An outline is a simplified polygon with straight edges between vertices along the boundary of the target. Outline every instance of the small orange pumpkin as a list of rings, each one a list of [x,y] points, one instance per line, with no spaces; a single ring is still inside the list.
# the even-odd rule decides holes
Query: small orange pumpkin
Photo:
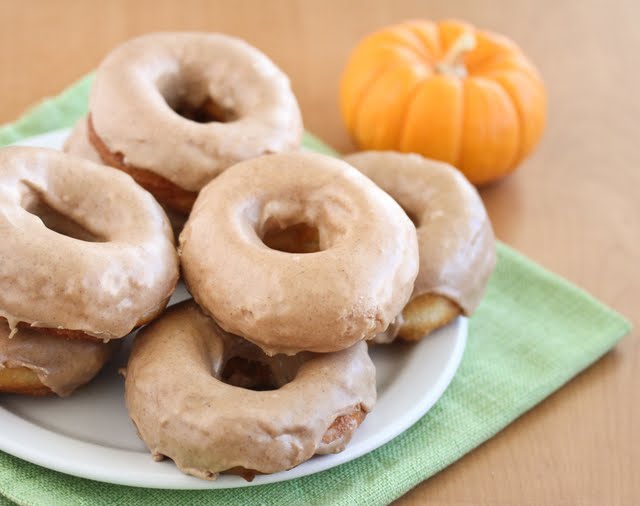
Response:
[[[419,153],[427,157],[445,161],[457,167],[475,184],[484,184],[499,178],[510,172],[529,154],[540,138],[545,123],[546,99],[543,84],[534,66],[514,43],[505,37],[486,31],[477,30],[469,24],[457,21],[432,22],[415,20],[388,27],[369,35],[354,49],[342,77],[340,95],[342,116],[353,139],[361,149],[393,150]]]

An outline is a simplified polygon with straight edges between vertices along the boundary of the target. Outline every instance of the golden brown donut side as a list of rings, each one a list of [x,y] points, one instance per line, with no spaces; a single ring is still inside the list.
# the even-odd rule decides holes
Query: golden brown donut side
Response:
[[[406,305],[402,312],[403,323],[398,330],[398,337],[407,341],[416,341],[421,339],[435,330],[449,323],[462,313],[459,306],[447,297],[432,293],[428,293],[417,296]]]
[[[367,151],[346,156],[345,160],[361,171],[397,201],[417,226],[420,260],[420,267],[411,299],[400,315],[400,324],[377,337],[377,342],[390,342],[397,336],[405,340],[414,341],[448,323],[460,314],[470,315],[479,303],[495,263],[495,240],[490,222],[483,204],[476,190],[459,171],[448,165],[413,154]]]
[[[20,367],[0,368],[0,392],[5,393],[11,393],[21,395],[27,395],[35,397],[40,397],[53,394],[50,388],[43,385],[35,371],[25,367],[19,366]]]
[[[291,357],[282,356],[268,357],[256,346],[238,337],[224,332],[190,300],[170,308],[163,316],[142,330],[135,341],[126,372],[125,396],[130,415],[140,435],[156,459],[170,457],[183,472],[206,479],[214,479],[219,472],[239,473],[249,480],[257,473],[271,473],[292,468],[317,453],[335,453],[343,450],[356,429],[375,403],[375,370],[363,342],[335,354],[303,354]],[[239,372],[224,370],[234,356],[268,365],[272,375],[272,390],[255,391],[222,382],[223,374],[234,376],[239,383],[254,369],[240,367]]]

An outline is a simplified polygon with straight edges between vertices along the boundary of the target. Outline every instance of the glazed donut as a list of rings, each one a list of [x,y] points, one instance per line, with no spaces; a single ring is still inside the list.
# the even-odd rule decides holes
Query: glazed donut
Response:
[[[167,33],[149,34],[133,39],[115,48],[99,66],[90,95],[89,138],[105,163],[129,173],[162,203],[183,213],[188,213],[199,190],[208,182],[233,163],[267,153],[287,151],[299,147],[302,135],[302,121],[297,102],[290,88],[288,78],[260,51],[241,40],[220,34],[208,33]]]
[[[480,302],[490,275],[495,265],[495,240],[492,227],[483,204],[476,190],[459,171],[447,164],[428,159],[416,154],[368,151],[345,156],[345,160],[361,171],[398,202],[415,223],[419,245],[420,265],[411,300],[393,325],[384,333],[376,337],[375,342],[389,342],[397,336],[409,341],[417,340],[461,314],[470,315]]]
[[[98,342],[79,339],[68,340],[38,332],[28,328],[19,330],[10,338],[11,330],[6,322],[0,322],[0,392],[39,396],[55,393],[60,396],[67,396],[80,386],[86,384],[98,373],[114,353],[116,341],[106,344]]]
[[[80,157],[99,164],[105,164],[88,137],[88,131],[87,118],[81,118],[75,125],[63,146],[63,151],[69,154]],[[177,237],[181,231],[187,218],[186,214],[178,212],[171,208],[160,203],[169,219],[175,237]]]
[[[368,179],[343,161],[323,155],[300,152],[265,156],[239,163],[226,171],[202,190],[180,237],[180,252],[184,278],[195,300],[227,331],[241,336],[258,345],[270,356],[277,353],[294,354],[302,351],[331,352],[346,348],[363,339],[370,339],[387,327],[409,300],[418,268],[418,254],[415,228],[399,206]],[[297,224],[317,229],[319,251],[311,253],[289,253],[269,248],[262,239],[273,230],[284,230]]]
[[[20,324],[69,337],[94,337],[105,341],[125,336],[134,328],[152,319],[163,310],[178,280],[177,256],[169,223],[158,203],[128,176],[119,171],[56,151],[41,148],[9,147],[0,150],[0,256],[0,317],[6,319],[14,333]]]
[[[368,412],[372,410],[376,400],[375,369],[364,342],[332,354],[302,353],[292,357],[282,356],[268,357],[255,345],[223,331],[190,300],[171,307],[158,319],[140,331],[134,343],[125,375],[125,397],[130,416],[140,435],[156,460],[169,456],[183,473],[206,479],[215,479],[220,472],[239,474],[250,480],[256,473],[272,473],[292,468],[319,453],[336,453],[343,450]],[[268,391],[251,390],[243,387],[255,388]]]

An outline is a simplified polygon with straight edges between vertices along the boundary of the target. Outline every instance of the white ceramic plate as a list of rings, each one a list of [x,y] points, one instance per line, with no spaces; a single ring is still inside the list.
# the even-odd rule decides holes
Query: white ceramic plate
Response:
[[[211,483],[181,474],[170,460],[154,462],[144,444],[137,436],[126,411],[123,395],[123,379],[117,375],[117,368],[126,362],[127,345],[113,364],[105,369],[92,383],[68,398],[51,398],[35,399],[16,396],[0,397],[0,449],[30,462],[71,475],[122,485],[169,489],[208,489],[252,486],[292,479],[325,470],[352,460],[377,448],[403,432],[427,412],[442,395],[457,370],[466,344],[467,320],[461,317],[415,345],[377,346],[369,349],[377,370],[378,401],[374,411],[367,417],[344,452],[334,455],[316,456],[290,471],[258,476],[250,483],[237,476],[223,475]],[[32,138],[20,144],[59,149],[68,134],[67,130]],[[174,303],[189,296],[182,286],[171,299]]]

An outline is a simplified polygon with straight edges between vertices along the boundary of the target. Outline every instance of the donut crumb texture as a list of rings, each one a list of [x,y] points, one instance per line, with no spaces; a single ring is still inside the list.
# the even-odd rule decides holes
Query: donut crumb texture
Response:
[[[359,405],[352,413],[337,417],[325,433],[322,439],[322,443],[329,444],[342,437],[348,432],[352,432],[356,430],[365,418],[366,414]]]
[[[43,385],[35,371],[24,367],[11,367],[0,365],[0,392],[5,393],[11,393],[36,397],[40,397],[52,395],[53,393],[49,388]]]
[[[403,319],[403,323],[398,332],[398,337],[406,341],[418,341],[435,330],[449,323],[456,317],[461,314],[461,310],[459,306],[448,298],[444,296],[432,293],[428,293],[417,297],[408,304],[404,309],[402,313]]]

